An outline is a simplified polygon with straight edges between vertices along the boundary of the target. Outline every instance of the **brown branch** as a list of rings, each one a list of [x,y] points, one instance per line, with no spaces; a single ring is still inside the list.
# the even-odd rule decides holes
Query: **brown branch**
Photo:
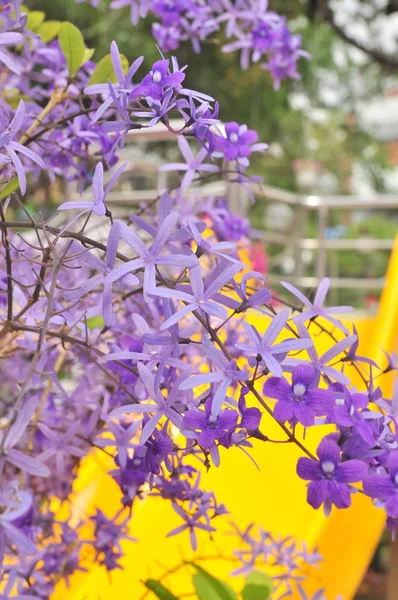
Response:
[[[8,229],[7,229],[3,205],[0,201],[0,214],[1,222],[4,227],[2,231],[2,240],[5,251],[5,255],[7,276],[7,321],[11,321],[13,317],[13,290],[12,271],[11,248],[8,233]]]
[[[393,71],[398,70],[398,60],[396,60],[394,56],[386,54],[374,48],[370,48],[364,45],[350,35],[341,27],[336,22],[334,13],[329,5],[328,0],[319,0],[319,9],[321,17],[328,23],[329,23],[339,37],[344,41],[360,50],[384,67]]]

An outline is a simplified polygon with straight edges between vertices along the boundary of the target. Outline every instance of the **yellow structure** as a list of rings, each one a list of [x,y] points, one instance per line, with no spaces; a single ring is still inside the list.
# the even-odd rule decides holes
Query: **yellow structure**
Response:
[[[353,495],[353,506],[349,509],[340,511],[333,509],[331,516],[326,518],[321,511],[314,511],[306,502],[306,485],[295,475],[295,466],[301,452],[294,444],[273,444],[257,442],[252,453],[260,468],[260,472],[238,448],[222,452],[221,468],[212,468],[202,476],[202,487],[215,491],[219,502],[224,502],[231,513],[231,520],[243,527],[253,522],[280,536],[290,535],[307,543],[309,548],[318,547],[324,561],[314,581],[309,584],[309,592],[324,586],[328,600],[335,600],[340,593],[343,600],[352,599],[372,556],[385,522],[383,511],[373,507],[371,500],[360,494]],[[112,600],[116,598],[140,600],[146,590],[141,582],[149,577],[156,578],[185,559],[193,559],[187,532],[176,538],[165,538],[168,531],[180,524],[180,520],[166,502],[152,497],[136,503],[131,523],[131,535],[139,539],[138,543],[127,542],[123,571],[117,571],[110,576],[102,569],[95,566],[87,573],[80,573],[72,578],[70,590],[60,587],[53,600]],[[380,346],[390,352],[397,348],[396,332],[398,328],[398,241],[397,237],[380,306],[380,312],[376,319],[355,321],[361,342],[360,353],[371,357],[385,365]],[[110,468],[102,456],[95,455],[84,463],[77,483],[75,508],[77,517],[90,514],[97,505],[112,517],[119,506],[120,491],[106,472]],[[218,521],[219,531],[211,541],[206,534],[200,535],[197,556],[231,555],[237,540],[229,534],[228,516]],[[238,577],[230,580],[231,563],[220,560],[210,560],[201,564],[215,575],[229,581],[239,591],[241,584]],[[189,573],[182,571],[164,581],[177,596],[191,590]],[[261,429],[271,438],[284,439],[280,429],[269,415],[264,415]],[[315,428],[307,432],[305,444],[314,451],[320,437],[325,433],[325,428]],[[259,329],[266,327],[262,317],[252,317]],[[318,350],[329,343],[320,336]],[[145,597],[151,600],[156,597],[150,593]],[[386,383],[390,387],[392,380],[388,378]]]

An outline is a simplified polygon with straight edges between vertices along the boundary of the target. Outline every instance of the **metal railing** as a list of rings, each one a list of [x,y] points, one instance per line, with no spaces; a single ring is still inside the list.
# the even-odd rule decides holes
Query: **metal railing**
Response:
[[[329,275],[327,265],[327,251],[353,250],[364,253],[368,253],[378,250],[392,250],[394,243],[394,239],[376,239],[369,236],[351,239],[346,238],[338,239],[329,239],[326,234],[329,227],[330,212],[337,209],[341,210],[354,211],[397,209],[397,231],[398,229],[398,195],[387,194],[322,196],[310,194],[306,195],[288,192],[268,186],[262,186],[262,196],[268,201],[279,202],[291,206],[294,210],[294,235],[266,231],[264,237],[265,241],[293,246],[296,252],[295,259],[295,274],[286,276],[286,280],[304,287],[316,287],[322,279]],[[352,278],[331,276],[332,287],[351,289],[355,288],[379,290],[384,287],[384,278]],[[310,277],[306,276],[306,266],[302,259],[302,250],[316,250],[317,254],[315,276]],[[317,238],[305,238],[305,231],[308,215],[312,211],[317,212]],[[270,275],[270,281],[281,279]]]
[[[331,195],[299,194],[286,191],[272,186],[255,184],[250,186],[252,194],[260,201],[281,203],[290,206],[293,210],[294,226],[292,232],[264,231],[264,242],[277,243],[289,247],[295,263],[293,274],[284,276],[286,280],[303,287],[316,287],[324,277],[329,275],[334,288],[379,290],[383,288],[385,278],[353,278],[333,276],[328,269],[328,251],[354,250],[362,252],[370,252],[378,250],[392,250],[394,239],[375,239],[368,237],[353,239],[328,239],[327,234],[331,210],[368,210],[397,209],[398,220],[398,195],[386,194],[346,195]],[[177,137],[160,123],[151,128],[130,131],[125,140],[125,148],[119,155],[122,161],[127,161],[129,165],[126,174],[130,177],[137,175],[153,177],[155,188],[147,190],[115,191],[108,195],[107,201],[116,217],[125,212],[126,204],[132,205],[152,200],[168,189],[168,174],[158,169],[163,163],[158,154],[152,152],[139,150],[142,143],[159,142],[176,143]],[[250,204],[249,194],[243,187],[226,179],[221,179],[213,183],[193,188],[204,197],[226,197],[233,212],[242,215],[247,214]],[[317,238],[306,238],[306,225],[310,212],[317,212]],[[303,254],[304,250],[317,251],[314,275],[308,276]],[[176,120],[170,124],[175,131],[181,129],[184,124],[183,120]],[[67,193],[69,200],[80,198],[69,186]],[[280,281],[280,276],[269,275],[269,281]],[[190,189],[183,193],[188,197],[194,192]],[[91,199],[91,192],[86,192],[83,196]]]

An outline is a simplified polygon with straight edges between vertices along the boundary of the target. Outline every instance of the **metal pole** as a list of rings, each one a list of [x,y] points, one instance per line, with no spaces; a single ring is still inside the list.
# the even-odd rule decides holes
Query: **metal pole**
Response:
[[[325,206],[320,206],[318,210],[318,232],[319,248],[318,253],[316,274],[319,280],[325,278],[327,274],[327,252],[325,246],[326,236],[326,232],[328,224],[328,208]]]
[[[300,243],[306,236],[306,227],[308,215],[307,210],[304,206],[297,204],[295,210],[294,216],[295,220],[293,231],[293,248],[295,263],[295,275],[298,279],[306,276],[305,270],[306,268],[302,258],[303,250]]]

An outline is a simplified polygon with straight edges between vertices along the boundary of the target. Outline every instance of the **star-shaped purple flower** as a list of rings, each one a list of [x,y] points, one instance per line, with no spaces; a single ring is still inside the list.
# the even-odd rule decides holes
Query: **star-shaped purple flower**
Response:
[[[334,397],[332,392],[324,389],[320,389],[316,387],[316,373],[312,366],[301,365],[294,368],[292,374],[292,383],[287,382],[284,378],[271,377],[264,383],[263,392],[266,396],[277,399],[274,409],[274,415],[277,420],[283,423],[288,421],[293,425],[298,422],[305,426],[310,426],[314,424],[315,416],[328,414],[333,407],[334,403]]]
[[[359,460],[349,460],[341,463],[341,455],[339,446],[335,441],[329,438],[324,438],[317,448],[318,461],[303,457],[298,460],[297,467],[297,473],[300,478],[310,481],[307,490],[307,501],[313,508],[318,509],[323,503],[325,515],[329,516],[333,504],[338,508],[348,508],[351,504],[351,494],[352,490],[348,484],[358,482],[364,479],[367,473],[367,468],[364,462]]]

